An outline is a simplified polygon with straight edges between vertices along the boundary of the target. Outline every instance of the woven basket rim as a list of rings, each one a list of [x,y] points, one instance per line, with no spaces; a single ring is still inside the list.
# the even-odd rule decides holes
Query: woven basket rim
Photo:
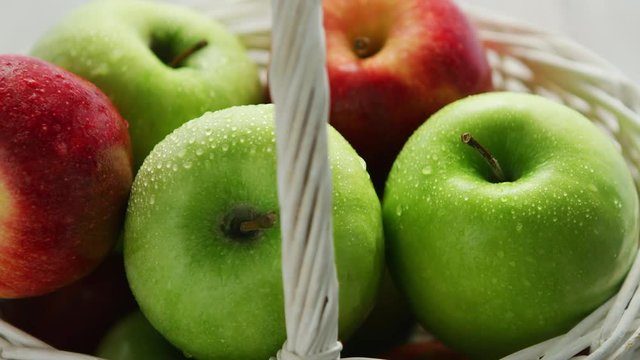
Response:
[[[530,23],[465,2],[461,7],[478,29],[481,38],[489,51],[494,51],[499,58],[492,65],[495,71],[504,71],[501,57],[510,56],[524,64],[534,64],[539,74],[544,71],[555,76],[562,75],[563,82],[573,80],[573,93],[584,91],[580,96],[596,100],[602,118],[593,118],[598,112],[589,115],[595,122],[601,122],[604,129],[616,140],[634,172],[635,185],[640,184],[640,146],[632,140],[640,137],[640,86],[627,77],[613,64],[585,46],[579,44],[563,34],[542,29],[539,25]],[[638,257],[621,292],[627,291],[629,298],[620,300],[612,299],[598,309],[564,337],[554,338],[510,356],[510,360],[534,359],[544,354],[546,359],[566,360],[574,356],[565,349],[585,344],[595,350],[594,356],[589,356],[588,360],[596,360],[610,358],[630,359],[639,356],[637,350],[640,346],[640,308],[633,308],[635,298],[640,307],[640,294],[634,295],[640,278],[640,257]],[[264,0],[237,0],[227,3],[221,1],[206,5],[203,0],[205,8],[221,14],[219,20],[234,29],[247,48],[256,54],[256,62],[265,69],[269,59],[263,55],[270,50],[270,23],[264,18],[271,15],[263,12],[257,4]],[[76,356],[66,352],[58,352],[40,341],[0,320],[0,357],[5,356],[12,359],[32,359],[47,356],[51,359],[96,359],[85,355]],[[614,326],[601,333],[595,326],[606,323],[627,326],[622,335]],[[252,16],[255,26],[243,28],[237,21],[239,13],[243,16]],[[517,74],[503,73],[522,81],[523,86],[532,86],[531,90],[535,93],[535,81],[517,78]],[[617,321],[606,315],[608,311],[619,312]],[[611,342],[611,338],[616,344],[605,351],[597,352]],[[234,6],[238,6],[233,16],[225,17],[225,8],[231,15]],[[611,123],[611,115],[616,119],[617,123]],[[556,84],[560,88],[568,91],[566,87]],[[499,36],[501,31],[509,36]],[[247,5],[256,5],[255,9]]]

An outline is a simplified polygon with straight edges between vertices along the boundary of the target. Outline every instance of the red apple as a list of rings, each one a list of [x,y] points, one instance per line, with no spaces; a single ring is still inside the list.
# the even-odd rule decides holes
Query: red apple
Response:
[[[383,359],[394,360],[464,360],[467,358],[455,352],[437,340],[433,339],[422,340],[422,341],[404,344],[394,349],[388,354],[383,355]]]
[[[492,90],[491,71],[482,45],[468,19],[451,0],[366,0],[362,1],[342,0],[323,0],[327,50],[327,64],[331,95],[330,123],[345,137],[365,160],[374,184],[380,189],[395,157],[412,132],[433,113],[448,103],[471,94]]]
[[[12,298],[38,295],[53,291],[82,277],[96,267],[112,247],[120,232],[132,177],[131,151],[127,125],[106,97],[92,84],[54,65],[28,57],[16,55],[0,55],[0,205],[0,298]]]
[[[106,258],[94,271],[80,280],[46,295],[28,298],[0,301],[0,317],[19,328],[54,347],[62,350],[85,353],[94,353],[99,342],[111,327],[124,316],[136,310],[137,306],[127,283],[122,255],[116,252]]]

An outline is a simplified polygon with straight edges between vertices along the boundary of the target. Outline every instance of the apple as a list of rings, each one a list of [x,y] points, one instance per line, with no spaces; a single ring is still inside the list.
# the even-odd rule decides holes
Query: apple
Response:
[[[455,352],[436,339],[427,339],[419,341],[406,343],[395,348],[387,354],[385,354],[382,358],[389,360],[465,360],[467,359],[460,354]]]
[[[132,179],[132,167],[130,141],[126,123],[103,93],[92,84],[58,67],[38,59],[17,55],[0,55],[0,201],[3,205],[0,215],[0,298],[14,298],[45,294],[77,280],[96,268],[109,252],[120,233]]]
[[[391,272],[422,325],[443,342],[475,359],[495,359],[564,332],[616,293],[635,256],[638,245],[638,195],[625,161],[611,140],[589,120],[573,109],[537,95],[497,92],[468,97],[444,108],[417,130],[402,150],[393,166],[384,192],[383,215]]]
[[[174,360],[184,360],[188,359],[179,350],[174,347],[157,332],[146,319],[142,313],[135,311],[117,322],[109,331],[102,340],[96,353],[98,357],[110,360],[134,360],[151,359]]]
[[[70,14],[38,41],[32,50],[32,54],[61,66],[91,81],[106,93],[129,124],[136,170],[156,143],[183,123],[206,112],[236,105],[261,102],[263,93],[256,67],[236,37],[211,19],[190,9],[176,5],[139,1],[93,1]]]
[[[145,161],[134,182],[125,225],[124,252],[127,277],[142,311],[153,326],[172,343],[186,353],[200,360],[215,359],[266,359],[275,354],[285,341],[285,331],[278,208],[273,104],[234,106],[188,122],[159,143]],[[345,140],[330,127],[328,137],[333,178],[333,227],[339,289],[340,335],[343,340],[355,330],[373,306],[383,270],[384,250],[380,203],[360,158]]]
[[[346,0],[323,0],[327,53],[327,65],[331,94],[330,122],[350,143],[365,160],[375,186],[381,193],[389,170],[396,156],[412,132],[442,106],[468,95],[492,90],[491,71],[482,45],[472,25],[452,0],[409,0],[400,2],[393,0],[354,1]]]
[[[110,254],[94,271],[80,280],[46,295],[21,299],[13,299],[0,302],[0,317],[15,326],[56,348],[61,350],[84,353],[92,353],[109,328],[119,319],[137,308],[126,279],[122,254]]]
[[[395,347],[407,342],[414,331],[416,326],[416,320],[406,301],[393,282],[388,271],[384,271],[383,278],[377,297],[375,305],[363,323],[351,337],[343,344],[342,357],[377,357]]]

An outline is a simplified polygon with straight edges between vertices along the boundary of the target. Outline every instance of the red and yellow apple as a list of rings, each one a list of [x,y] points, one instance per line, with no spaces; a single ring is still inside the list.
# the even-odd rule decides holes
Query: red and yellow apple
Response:
[[[38,295],[50,292],[84,276],[97,266],[107,254],[119,236],[132,179],[131,151],[127,125],[104,94],[90,83],[54,65],[25,56],[13,55],[0,55],[0,205],[0,298],[12,298]]]
[[[491,73],[483,47],[468,19],[451,0],[361,0],[324,0],[323,5],[327,47],[327,64],[331,93],[330,122],[352,145],[365,160],[374,183],[380,191],[393,161],[407,139],[420,124],[441,107],[460,98],[492,89]]]

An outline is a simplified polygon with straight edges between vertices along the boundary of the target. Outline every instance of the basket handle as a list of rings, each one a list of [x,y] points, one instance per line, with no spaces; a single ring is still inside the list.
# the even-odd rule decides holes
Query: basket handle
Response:
[[[325,41],[322,26],[322,9],[320,0],[272,0],[273,35],[271,65],[269,69],[270,93],[275,106],[278,189],[282,242],[282,263],[287,339],[277,358],[284,360],[304,359],[325,360],[338,359],[342,346],[338,340],[338,285],[333,251],[332,218],[331,175],[328,158],[327,129],[329,102],[328,80],[325,68]]]

